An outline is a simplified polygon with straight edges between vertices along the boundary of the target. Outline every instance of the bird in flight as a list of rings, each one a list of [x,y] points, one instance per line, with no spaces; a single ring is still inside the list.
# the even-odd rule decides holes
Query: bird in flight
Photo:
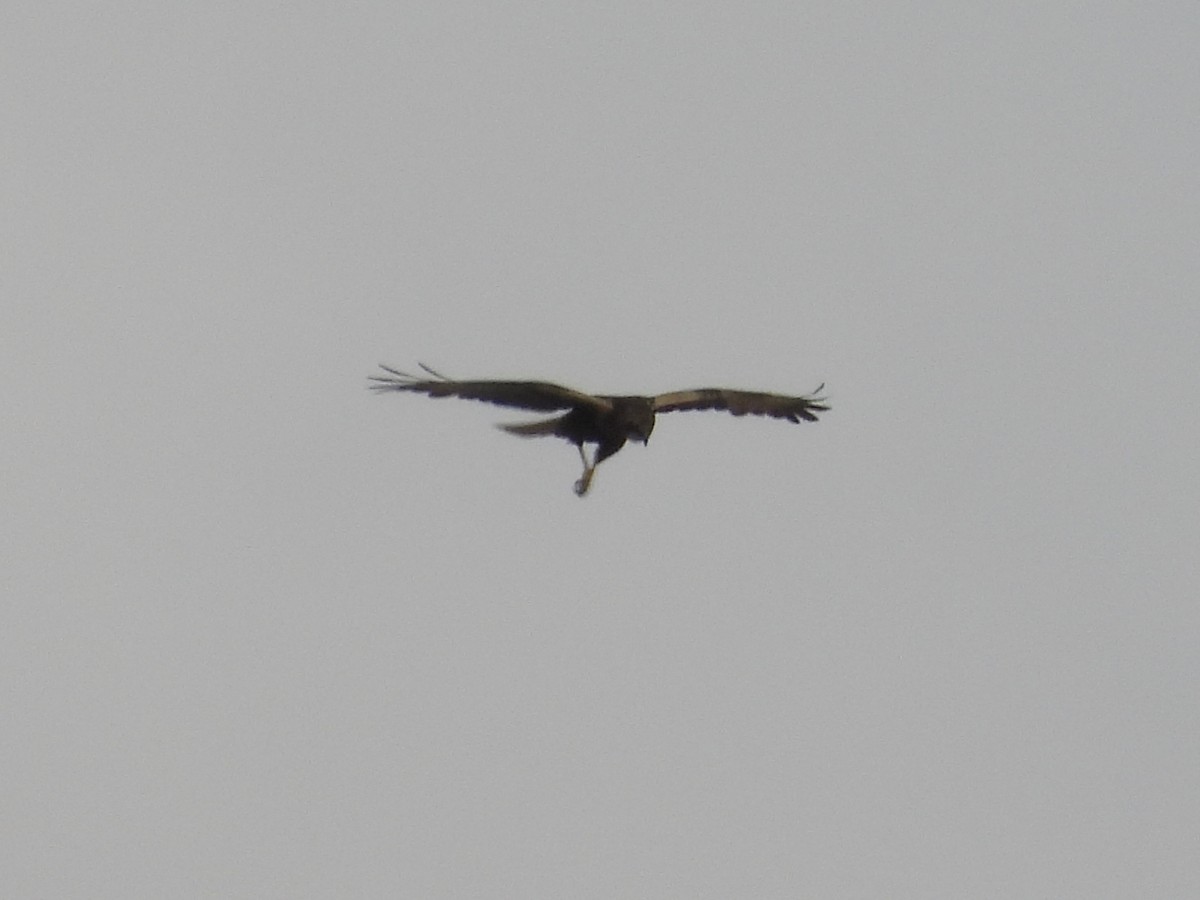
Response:
[[[432,397],[455,397],[539,412],[562,412],[554,417],[526,423],[501,424],[496,426],[511,434],[526,437],[549,436],[562,438],[577,446],[584,467],[582,475],[573,488],[580,498],[588,492],[596,467],[621,449],[630,438],[647,445],[657,413],[690,410],[725,410],[739,417],[747,414],[784,419],[791,422],[817,421],[817,413],[830,409],[819,395],[823,384],[808,396],[793,396],[715,388],[683,390],[652,396],[614,396],[589,394],[548,382],[488,380],[460,381],[447,378],[424,364],[419,364],[425,376],[415,376],[381,364],[384,374],[370,376],[370,388],[379,392],[394,391],[420,393]],[[597,445],[590,462],[584,448],[584,443]]]

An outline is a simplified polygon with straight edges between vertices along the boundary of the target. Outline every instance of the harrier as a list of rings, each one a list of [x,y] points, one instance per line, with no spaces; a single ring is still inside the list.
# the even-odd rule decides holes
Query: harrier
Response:
[[[792,396],[714,388],[691,389],[652,396],[622,396],[592,395],[551,383],[532,381],[455,381],[419,363],[427,377],[414,376],[381,364],[385,374],[370,376],[372,390],[422,393],[430,397],[456,397],[540,412],[565,412],[561,415],[539,421],[497,425],[506,432],[524,437],[551,436],[563,438],[577,446],[584,468],[581,478],[574,485],[575,493],[582,497],[589,489],[597,466],[622,448],[629,438],[647,444],[658,413],[686,410],[725,410],[738,417],[747,414],[773,417],[793,422],[817,420],[817,413],[829,410],[821,396],[822,385],[810,396]],[[590,463],[584,448],[585,442],[597,445]]]

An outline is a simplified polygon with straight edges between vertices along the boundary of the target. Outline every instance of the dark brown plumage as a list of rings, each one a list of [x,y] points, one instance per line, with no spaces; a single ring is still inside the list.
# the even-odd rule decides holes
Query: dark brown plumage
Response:
[[[431,397],[456,397],[541,412],[567,411],[562,415],[536,422],[498,425],[505,431],[521,436],[557,436],[576,444],[585,468],[574,489],[580,497],[587,493],[597,465],[621,449],[629,438],[646,444],[655,424],[656,413],[686,410],[726,410],[737,416],[749,414],[784,419],[791,422],[817,421],[817,413],[829,410],[820,394],[823,384],[811,396],[792,396],[714,388],[685,390],[647,397],[591,395],[548,382],[518,381],[454,381],[421,364],[428,377],[414,376],[381,364],[385,374],[370,376],[372,390],[423,393]],[[583,446],[586,442],[598,445],[590,463]]]

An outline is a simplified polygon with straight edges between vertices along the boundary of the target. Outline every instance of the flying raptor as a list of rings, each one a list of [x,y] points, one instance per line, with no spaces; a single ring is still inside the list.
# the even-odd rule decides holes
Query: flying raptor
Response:
[[[535,381],[453,380],[420,363],[425,376],[415,376],[381,364],[384,374],[370,376],[372,390],[422,393],[430,397],[455,397],[540,412],[562,412],[554,417],[531,422],[497,425],[506,432],[525,437],[548,436],[560,437],[576,445],[585,469],[574,487],[577,496],[586,495],[598,465],[621,449],[630,438],[647,444],[658,413],[686,410],[725,410],[738,417],[748,414],[784,419],[791,422],[817,421],[817,413],[830,409],[819,395],[823,384],[808,396],[793,396],[715,388],[683,390],[652,396],[624,396],[592,395],[552,383]],[[590,462],[584,449],[584,443],[597,445]]]

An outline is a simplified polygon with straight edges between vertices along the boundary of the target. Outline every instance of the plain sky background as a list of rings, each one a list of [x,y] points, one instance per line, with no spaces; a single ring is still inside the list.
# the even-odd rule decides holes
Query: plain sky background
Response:
[[[0,894],[6,897],[821,898],[1200,898],[1200,365],[1200,7],[1194,2],[365,3],[12,3],[0,17],[0,363],[4,436],[0,443]],[[614,394],[713,385],[802,393],[825,381],[834,411],[803,427],[701,412],[662,417],[649,447],[631,446],[602,467],[586,500],[572,495],[579,459],[566,443],[517,441],[490,426],[524,414],[364,390],[375,362],[409,368],[419,359],[458,377],[533,377]]]

